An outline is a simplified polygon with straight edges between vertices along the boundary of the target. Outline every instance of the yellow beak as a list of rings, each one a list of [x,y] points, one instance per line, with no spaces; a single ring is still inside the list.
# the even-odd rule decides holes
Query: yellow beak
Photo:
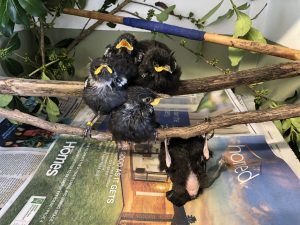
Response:
[[[172,73],[171,69],[169,65],[164,65],[166,66],[155,66],[154,68],[156,72],[159,72],[166,71],[170,73]]]
[[[158,105],[161,99],[162,98],[156,98],[150,103],[153,107],[154,106]]]
[[[112,74],[112,70],[109,66],[105,64],[101,64],[95,71],[94,74],[97,75],[100,73],[101,73],[102,69],[105,68],[106,68],[109,73]]]
[[[127,41],[124,39],[122,39],[116,46],[117,49],[119,49],[123,47],[130,51],[134,50],[133,49],[133,46]]]

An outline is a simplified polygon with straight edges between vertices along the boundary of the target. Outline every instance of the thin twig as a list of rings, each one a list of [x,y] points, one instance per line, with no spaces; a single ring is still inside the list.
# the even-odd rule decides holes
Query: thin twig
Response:
[[[41,17],[40,20],[40,49],[41,53],[42,67],[43,71],[45,68],[44,69],[45,64],[45,47],[44,36],[45,38],[44,31],[44,18]]]

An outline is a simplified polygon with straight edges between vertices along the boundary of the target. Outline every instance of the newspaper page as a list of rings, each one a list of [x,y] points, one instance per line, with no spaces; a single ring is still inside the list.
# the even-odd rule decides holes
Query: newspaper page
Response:
[[[217,163],[217,159],[221,156],[227,160],[230,165],[221,175],[210,188],[206,189],[202,195],[182,207],[175,207],[167,199],[165,194],[172,186],[166,174],[158,170],[158,150],[156,145],[150,151],[140,146],[133,151],[118,151],[114,142],[99,142],[78,137],[71,137],[61,136],[45,159],[33,178],[18,198],[2,217],[0,221],[1,225],[12,224],[16,225],[37,224],[99,224],[103,225],[122,224],[233,224],[296,224],[300,219],[297,206],[300,198],[299,190],[300,186],[299,180],[285,162],[274,155],[262,136],[224,136],[214,137],[208,144],[215,155],[208,165],[208,170]]]
[[[252,134],[260,134],[265,136],[267,142],[275,155],[283,159],[287,163],[297,176],[300,180],[300,164],[298,159],[289,146],[285,141],[281,134],[275,125],[272,121],[267,121],[269,122],[265,122],[253,124],[247,124],[247,125]],[[254,101],[254,97],[250,95],[234,95],[231,90],[226,90],[229,97],[237,109],[242,112],[249,110],[255,110]]]
[[[5,211],[19,195],[29,181],[47,153],[56,140],[57,136],[51,132],[26,124],[17,124],[4,118],[0,118],[0,217]],[[65,123],[70,123],[76,112],[77,112],[82,101],[81,98],[60,98],[60,103],[59,107]],[[25,102],[26,107],[31,108],[35,107],[34,101],[30,98]]]

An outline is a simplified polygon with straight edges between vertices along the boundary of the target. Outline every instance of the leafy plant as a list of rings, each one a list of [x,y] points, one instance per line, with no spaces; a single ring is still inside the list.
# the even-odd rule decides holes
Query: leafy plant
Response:
[[[8,75],[28,78],[32,78],[45,80],[54,79],[63,79],[65,74],[73,76],[75,72],[73,56],[69,55],[68,46],[74,39],[66,39],[52,45],[50,39],[45,34],[45,30],[53,26],[56,17],[60,15],[61,10],[65,7],[76,7],[82,8],[86,5],[86,0],[70,1],[56,1],[28,0],[2,0],[0,4],[0,30],[2,34],[8,37],[8,41],[0,50],[0,59],[2,67]],[[35,103],[37,110],[25,107],[30,97],[27,98],[7,95],[0,95],[0,107],[17,108],[22,111],[39,114],[45,112],[48,116],[48,120],[55,122],[59,120],[58,100],[54,98],[34,98]],[[36,53],[32,57],[27,54],[22,56],[15,52],[21,47],[21,42],[17,32],[14,33],[15,24],[22,24],[24,28],[33,33],[36,41]],[[23,66],[15,57],[22,59],[23,63],[27,65],[33,70],[26,75]],[[53,11],[55,14],[51,22],[46,23],[45,16],[52,13]]]
[[[252,21],[248,15],[244,13],[234,4],[232,0],[230,0],[231,3],[233,7],[233,10],[237,17],[236,21],[235,26],[233,37],[245,39],[262,43],[266,43],[266,41],[264,37],[260,31],[252,27]],[[238,49],[233,47],[229,47],[229,57],[232,66],[237,66],[243,57],[245,53],[245,51],[241,49]]]

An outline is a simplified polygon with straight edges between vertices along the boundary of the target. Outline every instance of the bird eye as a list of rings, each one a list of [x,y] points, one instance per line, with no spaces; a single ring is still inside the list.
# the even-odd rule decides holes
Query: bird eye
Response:
[[[151,97],[147,97],[143,99],[143,102],[147,103],[151,103],[153,99]]]

